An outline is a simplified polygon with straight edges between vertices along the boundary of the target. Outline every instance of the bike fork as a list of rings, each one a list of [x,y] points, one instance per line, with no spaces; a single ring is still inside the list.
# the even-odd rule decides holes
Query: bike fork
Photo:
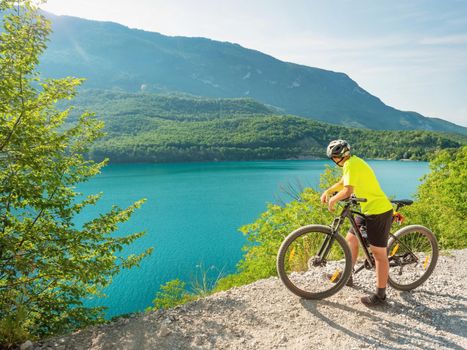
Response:
[[[326,237],[326,238],[322,245],[318,254],[319,257],[321,261],[325,260],[328,255],[333,243],[335,239],[335,238],[333,234],[331,235]]]
[[[330,225],[331,230],[331,234],[326,237],[317,255],[318,255],[319,259],[322,261],[327,257],[334,242],[335,238],[335,236],[339,234],[339,229],[341,225],[343,219],[342,217],[339,217],[335,218],[331,226]]]

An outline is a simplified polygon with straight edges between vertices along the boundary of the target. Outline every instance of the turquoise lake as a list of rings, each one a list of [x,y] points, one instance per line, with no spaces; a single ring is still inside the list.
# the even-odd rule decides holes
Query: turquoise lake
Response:
[[[89,220],[110,209],[113,204],[124,207],[141,198],[147,198],[147,202],[115,234],[122,235],[144,230],[148,233],[125,250],[122,255],[141,252],[148,247],[154,247],[154,253],[144,260],[139,268],[124,271],[114,278],[113,282],[105,291],[107,298],[87,301],[87,305],[104,305],[108,307],[107,317],[131,312],[142,311],[151,304],[160,285],[170,280],[178,278],[189,283],[200,275],[201,267],[213,278],[222,271],[224,275],[235,271],[235,266],[242,256],[241,248],[247,240],[237,229],[243,225],[253,222],[266,208],[268,202],[277,203],[281,199],[290,199],[280,188],[285,185],[299,182],[304,186],[318,187],[319,176],[330,161],[322,160],[305,161],[266,161],[170,164],[116,164],[107,166],[100,175],[79,186],[78,190],[86,194],[104,192],[103,198],[95,206],[87,208],[77,220],[78,224]],[[369,161],[387,195],[399,198],[412,198],[422,176],[428,172],[428,162]]]

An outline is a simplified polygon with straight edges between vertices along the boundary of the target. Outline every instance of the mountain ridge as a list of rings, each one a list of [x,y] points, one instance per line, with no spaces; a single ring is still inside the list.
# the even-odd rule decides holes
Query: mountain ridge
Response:
[[[40,69],[45,76],[56,77],[74,75],[88,78],[86,88],[119,89],[129,92],[143,91],[164,92],[183,92],[199,96],[224,98],[250,97],[260,102],[274,106],[287,113],[336,124],[374,129],[403,130],[414,129],[453,132],[467,135],[467,128],[439,119],[427,118],[415,112],[405,112],[386,105],[377,97],[364,90],[345,73],[337,72],[283,61],[254,49],[245,48],[238,44],[199,37],[167,36],[159,33],[130,28],[114,22],[92,21],[69,16],[58,16],[47,14],[52,21],[54,30],[47,50],[41,59]]]

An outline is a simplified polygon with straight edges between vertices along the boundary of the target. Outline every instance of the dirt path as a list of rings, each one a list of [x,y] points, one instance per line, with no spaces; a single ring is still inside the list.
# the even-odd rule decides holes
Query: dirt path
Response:
[[[258,281],[252,284],[213,295],[170,310],[154,312],[116,321],[111,324],[88,328],[65,337],[52,339],[47,342],[34,344],[34,349],[236,349],[412,349],[467,349],[467,249],[440,256],[435,272],[425,284],[412,292],[399,292],[389,288],[388,295],[388,305],[374,310],[366,308],[359,301],[360,295],[373,290],[374,274],[369,270],[356,275],[354,288],[346,287],[331,298],[319,301],[302,300],[289,292],[276,277]]]

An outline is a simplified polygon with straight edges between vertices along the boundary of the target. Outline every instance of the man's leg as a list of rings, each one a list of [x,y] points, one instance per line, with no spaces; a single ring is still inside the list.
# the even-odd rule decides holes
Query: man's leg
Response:
[[[358,240],[355,235],[350,232],[349,231],[346,237],[346,240],[351,252],[352,266],[352,273],[349,278],[346,284],[348,286],[352,286],[354,285],[353,280],[353,270],[358,257]]]
[[[391,227],[393,211],[391,210],[381,214],[367,216],[367,228],[368,240],[370,244],[370,248],[375,261],[376,275],[376,293],[369,296],[363,297],[361,299],[362,303],[368,306],[376,306],[384,303],[386,298],[386,288],[388,280],[389,268],[389,263],[387,255],[387,241],[389,232]]]
[[[389,267],[389,262],[387,256],[387,247],[378,247],[371,245],[370,246],[373,256],[375,260],[376,274],[376,293],[369,296],[362,297],[361,302],[367,306],[374,306],[379,305],[385,302],[386,296],[386,288],[388,279]]]
[[[348,244],[351,251],[352,261],[352,267],[353,269],[355,265],[358,257],[358,240],[356,236],[350,232],[348,232],[346,238],[346,240]]]
[[[386,288],[388,279],[389,267],[389,263],[387,255],[387,247],[377,247],[371,245],[370,247],[373,255],[375,259],[376,271],[376,286],[378,289],[382,288]]]

